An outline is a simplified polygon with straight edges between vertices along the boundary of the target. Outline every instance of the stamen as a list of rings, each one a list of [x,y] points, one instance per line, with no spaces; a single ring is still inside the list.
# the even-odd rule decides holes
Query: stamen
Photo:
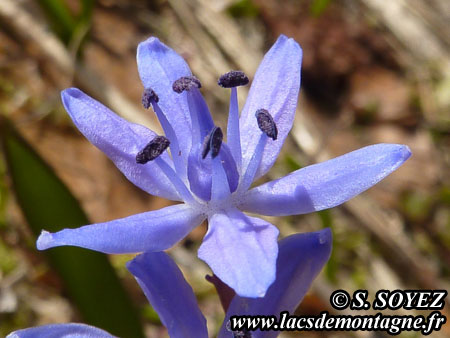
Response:
[[[220,127],[214,127],[212,131],[206,136],[203,143],[202,156],[203,160],[207,156],[210,150],[211,150],[211,155],[213,159],[218,155],[222,144],[223,138],[223,133]]]
[[[260,138],[253,154],[247,166],[246,170],[241,179],[239,186],[240,191],[244,191],[248,190],[251,185],[253,181],[261,161],[266,143],[268,137],[264,134],[261,134]]]
[[[264,132],[266,135],[276,141],[278,132],[277,127],[272,117],[269,112],[265,109],[258,109],[255,114],[255,115],[257,119],[258,126],[262,132]]]
[[[247,85],[249,82],[249,80],[245,73],[241,71],[231,71],[229,72],[224,74],[220,77],[217,84],[225,88],[232,88],[234,87]]]
[[[188,91],[193,88],[201,88],[201,84],[199,80],[194,76],[186,76],[180,78],[173,83],[172,87],[175,92],[180,94],[184,91]]]
[[[146,110],[147,109],[148,109],[152,103],[153,102],[159,102],[159,98],[155,92],[150,88],[146,88],[143,93],[142,98],[142,104]]]
[[[168,147],[170,145],[170,141],[166,137],[162,136],[156,136],[153,140],[148,143],[136,156],[136,162],[140,164],[144,164],[155,159],[161,155]]]
[[[231,93],[229,111],[228,121],[227,128],[227,142],[236,164],[239,172],[241,172],[242,162],[242,158],[240,138],[239,106],[238,105],[237,88],[231,88]]]
[[[177,136],[170,123],[164,114],[156,101],[152,101],[153,109],[157,116],[160,122],[166,136],[169,139],[170,143],[172,157],[175,167],[176,171],[182,178],[186,178],[186,168],[184,156],[182,156]]]
[[[261,135],[254,152],[248,164],[245,172],[243,176],[239,185],[239,189],[243,191],[247,190],[250,186],[255,176],[262,159],[267,139],[269,137],[276,141],[278,132],[276,125],[272,117],[266,109],[258,109],[255,114],[257,120],[258,126],[263,133]]]

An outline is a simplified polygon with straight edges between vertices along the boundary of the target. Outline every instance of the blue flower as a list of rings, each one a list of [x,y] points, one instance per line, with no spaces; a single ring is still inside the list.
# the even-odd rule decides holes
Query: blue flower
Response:
[[[278,317],[281,311],[293,312],[301,301],[312,283],[330,256],[332,242],[330,228],[316,232],[292,235],[279,242],[279,253],[276,264],[277,268],[276,279],[263,298],[246,298],[235,295],[228,308],[225,319],[219,333],[218,338],[225,338],[238,337],[237,332],[232,333],[227,325],[232,315],[274,315]],[[135,277],[149,301],[158,314],[163,324],[167,327],[170,337],[208,337],[206,321],[199,308],[191,286],[186,281],[182,273],[170,256],[163,252],[147,252],[136,257],[127,264],[128,269]],[[102,330],[82,324],[71,324],[50,325],[20,330],[13,333],[6,338],[56,337],[77,337],[108,338],[113,337]],[[268,338],[278,336],[278,331],[253,331],[251,338]]]
[[[248,298],[235,295],[228,307],[226,315],[218,337],[232,337],[228,323],[231,316],[254,315],[274,315],[278,317],[281,311],[294,312],[316,277],[330,257],[332,244],[332,237],[330,228],[322,231],[292,235],[279,242],[279,253],[276,263],[277,270],[275,282],[268,288],[265,296],[261,298]],[[208,337],[206,323],[198,308],[193,291],[170,256],[163,252],[154,253],[146,252],[127,263],[128,270],[134,275],[154,309],[158,312],[162,322],[168,329],[170,337]],[[275,331],[258,332],[252,332],[252,338],[263,337],[276,337],[279,333]]]
[[[241,72],[233,71],[222,76],[218,82],[222,87],[231,88],[230,110],[225,144],[221,128],[215,126],[207,106],[200,92],[201,82],[192,75],[188,66],[178,54],[155,38],[150,38],[139,45],[137,56],[138,70],[145,89],[142,100],[144,107],[152,106],[163,128],[165,136],[159,136],[143,126],[127,122],[78,89],[70,88],[62,91],[62,101],[78,129],[96,146],[106,154],[132,183],[151,194],[184,203],[115,220],[52,233],[42,231],[36,246],[41,250],[64,245],[78,246],[106,253],[156,252],[172,247],[205,219],[210,223],[197,255],[208,264],[214,273],[242,297],[263,297],[275,278],[278,251],[277,240],[279,232],[275,226],[261,219],[247,216],[244,211],[274,216],[303,214],[337,206],[374,185],[396,169],[411,155],[407,146],[394,144],[379,144],[366,147],[331,160],[295,171],[287,176],[251,189],[252,182],[270,170],[292,126],[299,92],[302,52],[300,46],[292,39],[281,36],[265,56],[255,76],[245,105],[239,117],[236,85],[246,85],[248,78]],[[170,156],[166,150],[170,143]]]

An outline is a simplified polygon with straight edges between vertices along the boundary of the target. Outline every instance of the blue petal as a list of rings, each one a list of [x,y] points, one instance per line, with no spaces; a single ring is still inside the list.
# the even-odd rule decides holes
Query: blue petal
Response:
[[[272,116],[278,128],[278,139],[272,142],[267,142],[262,160],[256,175],[256,179],[265,174],[272,166],[292,126],[296,108],[300,84],[300,73],[302,57],[302,51],[299,45],[293,40],[281,35],[271,49],[267,52],[256,73],[245,105],[241,114],[240,122],[241,144],[243,152],[243,173],[254,152],[261,133],[254,114],[259,108],[267,109]]]
[[[230,197],[230,190],[229,185],[225,183],[227,180],[226,174],[221,161],[221,158],[218,156],[212,160],[212,176],[211,195],[211,199],[217,201],[224,201]]]
[[[204,138],[209,134],[214,127],[214,123],[208,107],[200,91],[197,88],[193,88],[188,91],[185,91],[179,95],[187,97],[192,124],[193,143],[193,147],[200,146],[203,142]]]
[[[43,231],[37,241],[37,249],[42,250],[54,247],[68,245],[81,247],[110,254],[127,253],[133,253],[147,251],[161,251],[169,248],[185,237],[193,228],[202,222],[205,216],[196,212],[188,206],[183,204],[179,204],[154,211],[147,212],[108,222],[89,225],[74,229],[65,229],[55,233],[51,233]]]
[[[249,297],[262,297],[275,279],[275,265],[278,252],[277,238],[279,230],[269,223],[257,218],[249,217],[235,209],[229,209],[221,213],[216,213],[209,219],[209,229],[198,252],[198,256],[210,266],[212,270],[222,281],[235,290],[238,295]]]
[[[395,144],[377,144],[362,148],[325,162],[309,166],[296,171],[282,178],[264,184],[249,191],[240,207],[244,210],[261,214],[275,216],[302,214],[334,207],[361,193],[377,183],[398,168],[410,157],[411,153],[407,146]]]
[[[202,159],[202,150],[200,146],[195,146],[191,151],[189,155],[187,172],[189,183],[190,190],[197,196],[205,201],[209,201],[211,198],[212,170],[212,163],[211,156],[207,156],[206,158]]]
[[[189,67],[182,57],[173,50],[162,43],[156,37],[152,37],[140,43],[137,50],[137,61],[139,74],[145,88],[152,88],[160,98],[158,103],[174,130],[177,136],[182,154],[182,156],[187,156],[191,147],[192,138],[191,127],[191,121],[186,96],[175,93],[172,89],[173,82],[183,76],[187,76],[192,75]]]
[[[38,337],[53,338],[84,338],[88,337],[93,338],[112,338],[115,337],[106,332],[98,328],[83,324],[73,323],[66,324],[56,324],[46,325],[24,329],[12,332],[6,338],[34,338]]]
[[[199,197],[205,201],[209,201],[211,198],[212,174],[212,164],[211,155],[203,159],[201,155],[202,151],[201,147],[197,147],[191,151],[188,161],[188,178],[190,186],[190,190],[196,194]],[[234,192],[238,186],[239,176],[237,169],[236,164],[228,146],[226,143],[223,142],[218,156],[220,159],[226,174],[230,192]]]
[[[233,299],[228,309],[224,323],[218,337],[231,337],[230,333],[226,328],[226,324],[232,315],[274,315],[278,317],[281,311],[287,311],[292,313],[300,303],[316,277],[330,257],[332,244],[332,231],[328,228],[321,231],[292,235],[279,242],[279,253],[277,261],[277,267],[276,280],[269,288],[264,298],[244,298],[237,295]],[[257,331],[252,333],[253,338],[263,338],[276,337],[279,333],[275,331],[267,331],[265,332]]]
[[[83,135],[93,144],[107,155],[130,181],[143,190],[151,194],[174,200],[180,199],[176,191],[171,183],[157,165],[151,162],[144,165],[136,163],[136,154],[141,150],[155,137],[155,133],[148,129],[140,125],[130,123],[115,114],[103,105],[76,88],[71,88],[64,90],[61,94],[62,100],[65,108],[71,117],[74,123]],[[167,161],[172,162],[166,152],[162,155]]]
[[[145,253],[138,256],[131,261],[127,263],[127,268],[135,277],[145,294],[147,298],[159,316],[163,324],[167,327],[170,337],[208,337],[206,324],[206,320],[200,311],[193,290],[184,278],[182,273],[170,256],[163,252],[158,252],[154,253]]]

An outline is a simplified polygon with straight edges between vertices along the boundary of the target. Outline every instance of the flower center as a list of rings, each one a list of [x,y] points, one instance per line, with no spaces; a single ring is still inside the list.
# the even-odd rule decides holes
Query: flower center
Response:
[[[190,188],[193,193],[203,201],[210,201],[212,196],[213,158],[220,157],[219,165],[222,166],[225,173],[222,185],[228,185],[227,189],[232,192],[236,190],[239,179],[239,175],[233,158],[227,145],[222,142],[223,138],[223,134],[221,129],[215,126],[205,101],[198,89],[202,87],[199,80],[193,76],[186,76],[180,78],[173,83],[172,87],[175,92],[181,95],[185,95],[192,123],[192,146],[187,161],[187,176]],[[207,156],[210,151],[212,156]]]
[[[156,163],[165,173],[172,182],[182,198],[186,202],[191,202],[199,206],[191,192],[212,208],[220,207],[222,203],[235,204],[250,186],[261,162],[265,146],[269,138],[276,141],[278,133],[277,127],[270,113],[265,108],[258,109],[255,114],[257,124],[262,133],[253,155],[246,167],[242,168],[242,158],[239,127],[239,109],[237,99],[236,87],[248,84],[249,79],[242,71],[231,71],[219,77],[218,84],[225,88],[231,88],[230,108],[227,132],[227,138],[228,144],[223,142],[223,133],[220,127],[215,126],[206,104],[198,89],[201,88],[201,82],[194,76],[184,76],[175,81],[172,85],[172,90],[181,95],[185,95],[192,123],[192,146],[188,155],[181,154],[179,143],[184,140],[179,140],[167,118],[158,105],[159,98],[152,88],[145,88],[142,97],[142,103],[145,108],[152,106],[164,130],[166,136],[157,136],[135,156],[137,162],[143,164],[156,159]],[[170,146],[174,167],[170,166],[163,158],[157,158]]]

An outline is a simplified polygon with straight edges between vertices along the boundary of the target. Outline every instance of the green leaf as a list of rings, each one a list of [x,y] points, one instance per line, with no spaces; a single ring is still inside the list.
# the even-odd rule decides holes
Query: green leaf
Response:
[[[80,9],[78,15],[72,12],[64,0],[38,0],[37,2],[44,13],[54,33],[67,45],[71,46],[75,45],[75,51],[78,53],[86,38],[91,25],[91,21],[95,0],[78,0],[78,6]]]
[[[123,337],[143,337],[142,328],[136,312],[106,256],[100,253],[74,247],[62,247],[48,250],[44,252],[48,257],[52,266],[59,274],[64,282],[67,293],[79,310],[85,322],[106,330],[112,334]],[[39,235],[42,229],[54,232],[67,227],[76,227],[90,223],[74,197],[53,171],[26,142],[17,132],[9,121],[2,119],[0,123],[0,135],[7,165],[17,199],[28,223],[34,235]]]
[[[38,3],[45,14],[53,30],[64,43],[68,44],[72,37],[74,31],[76,27],[76,22],[66,3],[62,0],[38,0]]]
[[[86,22],[86,23],[90,21],[92,16],[93,10],[95,3],[95,1],[93,0],[81,0],[81,10],[80,14],[78,18],[78,21]]]

